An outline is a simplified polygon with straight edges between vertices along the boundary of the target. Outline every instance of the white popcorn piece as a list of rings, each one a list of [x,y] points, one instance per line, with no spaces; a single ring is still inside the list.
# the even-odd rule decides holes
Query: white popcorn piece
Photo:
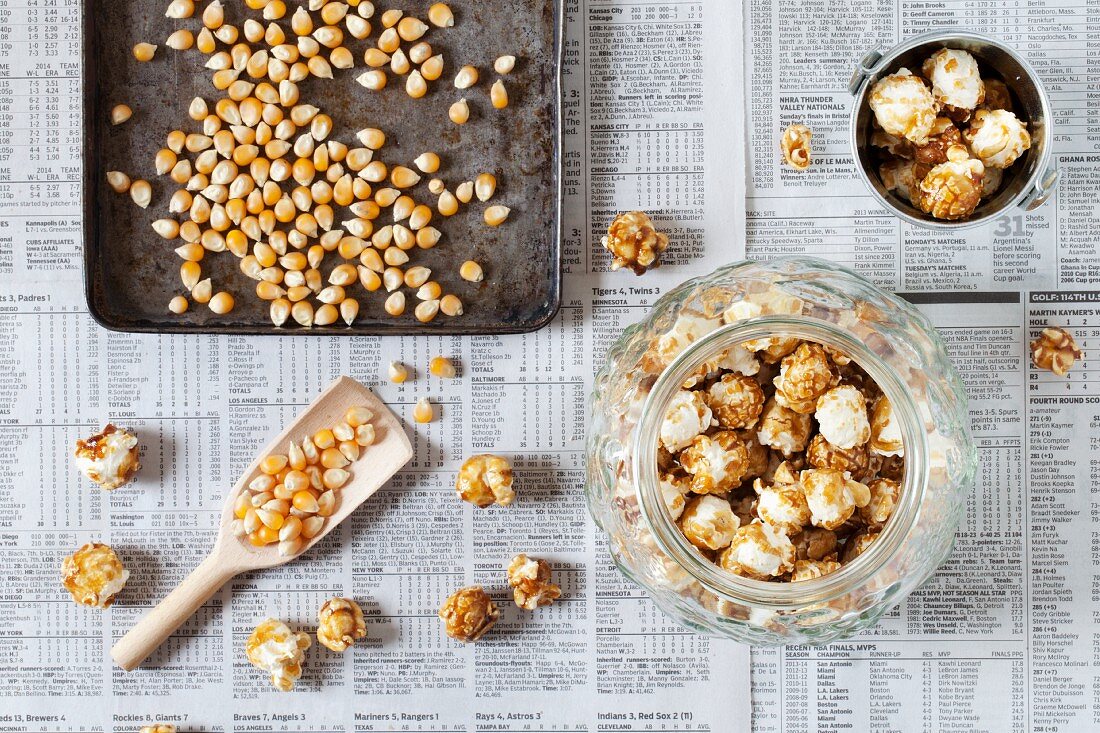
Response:
[[[660,429],[660,443],[669,451],[675,453],[690,445],[694,438],[710,428],[713,420],[712,413],[706,402],[702,393],[685,390],[680,390],[671,398]]]
[[[90,479],[106,490],[114,490],[129,481],[139,469],[138,440],[134,434],[108,423],[101,432],[86,439],[78,440],[74,454],[77,467]]]
[[[811,513],[804,494],[798,484],[788,485],[779,483],[768,486],[758,479],[754,483],[754,489],[758,497],[756,507],[757,514],[763,522],[781,531],[789,536],[800,532],[803,526],[810,523]]]
[[[686,505],[686,496],[690,491],[690,482],[686,477],[669,474],[665,474],[661,476],[659,485],[662,497],[671,517],[675,521],[680,518]]]
[[[870,439],[871,431],[867,414],[866,401],[859,389],[851,385],[841,385],[831,389],[819,398],[814,415],[818,422],[820,434],[832,445],[845,450],[864,444]]]
[[[957,49],[941,49],[925,61],[922,68],[924,76],[932,82],[932,94],[937,103],[965,110],[973,109],[983,101],[985,94],[984,85],[980,76],[978,64],[974,57],[966,51]]]
[[[975,113],[968,128],[964,133],[964,138],[968,144],[973,155],[980,160],[985,167],[993,169],[1005,169],[1012,165],[1031,146],[1031,138],[1024,123],[1017,118],[1011,111],[982,109]]]
[[[932,94],[919,77],[915,76],[906,68],[901,68],[895,73],[881,79],[872,87],[869,104],[880,127],[887,133],[905,138],[918,145],[927,144],[936,115],[935,101]]]
[[[915,206],[919,206],[920,186],[923,176],[918,177],[918,171],[925,174],[928,169],[911,160],[891,160],[882,164],[879,169],[880,179],[887,190],[895,192],[898,196]]]
[[[760,580],[765,580],[788,573],[793,569],[796,555],[795,548],[786,534],[765,523],[754,522],[737,530],[728,547],[719,557],[719,565],[726,570],[739,575]]]
[[[654,346],[655,355],[662,363],[667,364],[674,360],[681,352],[693,343],[722,325],[719,319],[712,319],[691,313],[682,313],[669,331],[657,337]]]
[[[693,544],[701,549],[718,550],[728,546],[740,524],[739,520],[728,501],[722,498],[710,495],[693,498],[684,510],[680,519],[680,527],[686,538]]]
[[[870,502],[871,496],[867,486],[851,479],[844,473],[831,469],[808,469],[800,473],[800,484],[810,510],[812,525],[826,529],[837,529],[849,519],[857,508],[865,506]]]
[[[806,449],[811,437],[812,421],[811,415],[798,413],[791,409],[780,404],[773,397],[765,404],[757,430],[757,438],[760,443],[788,456]]]
[[[691,474],[691,487],[694,492],[700,494],[725,493],[737,487],[751,469],[751,458],[745,440],[734,431],[726,430],[715,433],[713,436],[698,435],[680,455],[680,462],[684,470]]]

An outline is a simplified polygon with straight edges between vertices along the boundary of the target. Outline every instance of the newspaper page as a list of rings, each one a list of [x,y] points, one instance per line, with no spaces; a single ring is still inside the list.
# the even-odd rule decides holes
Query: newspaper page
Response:
[[[775,0],[750,0],[745,4],[748,153],[748,255],[759,258],[799,252],[841,262],[919,305],[939,329],[968,388],[974,437],[982,460],[973,495],[951,559],[927,584],[873,629],[846,642],[817,648],[793,647],[753,651],[754,729],[761,731],[1093,731],[1100,727],[1100,636],[1097,624],[1097,447],[1100,413],[1092,351],[1100,347],[1097,173],[1100,169],[1100,49],[1100,4],[1044,0],[924,0],[782,3]],[[877,205],[858,180],[848,142],[849,80],[860,56],[916,34],[958,26],[996,36],[1014,47],[1037,69],[1053,104],[1054,158],[1062,176],[1055,199],[1033,212],[1017,211],[976,230],[946,236],[904,224]],[[1087,355],[1065,379],[1031,366],[1028,344],[1047,325],[1069,328]],[[778,134],[794,121],[813,129],[815,162],[805,174],[780,165]]]
[[[88,316],[81,292],[81,4],[75,0],[25,0],[0,5],[0,337],[5,378],[0,384],[0,436],[7,459],[0,463],[0,569],[3,579],[0,625],[0,732],[134,731],[154,720],[176,723],[182,731],[330,733],[452,731],[723,731],[749,728],[749,652],[743,645],[693,634],[662,616],[643,593],[617,572],[585,507],[582,494],[586,395],[608,344],[670,285],[744,255],[741,19],[719,2],[565,2],[565,300],[557,320],[538,333],[504,337],[326,338],[138,335],[106,332]],[[406,422],[416,453],[411,463],[307,557],[280,568],[234,578],[140,669],[128,674],[110,664],[107,649],[191,570],[211,547],[224,494],[260,447],[340,373],[372,386]],[[257,622],[270,615],[312,632],[321,603],[334,595],[356,598],[367,616],[368,636],[342,656],[312,645],[295,691],[281,694],[246,660],[242,645]],[[649,209],[675,240],[670,266],[644,279],[609,269],[598,239],[615,211]],[[64,556],[89,540],[112,544],[132,574],[124,591],[106,612],[76,606],[61,587],[58,567]],[[97,431],[107,419],[139,434],[142,468],[135,483],[107,494],[76,473],[71,456],[75,440]],[[507,455],[516,467],[518,501],[507,510],[475,510],[454,497],[455,472],[465,456],[486,450]],[[478,582],[491,591],[502,611],[501,621],[481,642],[464,646],[445,637],[435,611],[453,589]],[[564,593],[560,601],[533,614],[515,608],[503,579],[504,564],[518,551],[547,558]],[[456,358],[462,378],[441,383],[424,372],[437,353]],[[430,425],[412,425],[411,406],[422,395],[430,395],[440,417]],[[381,377],[390,359],[412,366],[417,378],[396,386]]]

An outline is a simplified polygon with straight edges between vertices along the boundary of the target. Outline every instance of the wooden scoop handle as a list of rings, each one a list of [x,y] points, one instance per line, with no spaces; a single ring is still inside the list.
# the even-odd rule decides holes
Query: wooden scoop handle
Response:
[[[222,587],[226,581],[240,572],[240,568],[232,566],[219,557],[217,547],[176,588],[112,647],[110,654],[117,664],[129,672],[139,665]]]

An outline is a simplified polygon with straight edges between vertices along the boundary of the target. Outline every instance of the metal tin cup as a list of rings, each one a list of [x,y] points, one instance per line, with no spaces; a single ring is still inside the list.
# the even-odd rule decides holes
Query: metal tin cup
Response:
[[[861,58],[848,88],[855,98],[850,120],[850,138],[857,171],[870,191],[883,206],[907,222],[930,229],[957,230],[985,224],[1017,207],[1030,211],[1044,204],[1056,187],[1058,173],[1052,158],[1053,128],[1049,98],[1036,72],[1014,49],[996,39],[968,31],[954,29],[923,34],[912,38],[886,51],[871,50]],[[965,50],[975,57],[984,72],[992,72],[1001,78],[1012,92],[1015,114],[1028,125],[1032,146],[1018,161],[1007,169],[999,189],[989,200],[984,198],[970,218],[959,221],[937,219],[886,190],[879,176],[875,151],[870,144],[873,114],[868,103],[870,89],[877,81],[902,67],[919,70],[924,60],[942,48]]]

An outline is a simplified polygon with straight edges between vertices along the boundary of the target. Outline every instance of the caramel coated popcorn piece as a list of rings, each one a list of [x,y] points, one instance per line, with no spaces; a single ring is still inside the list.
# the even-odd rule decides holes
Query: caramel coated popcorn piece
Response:
[[[531,558],[524,554],[519,554],[513,558],[507,569],[508,584],[513,588],[513,595],[516,605],[525,610],[534,610],[540,606],[548,605],[561,596],[561,587],[551,582],[551,569],[548,563],[542,559]]]
[[[884,478],[877,478],[867,483],[870,499],[866,506],[860,508],[860,517],[869,527],[880,527],[885,524],[892,514],[896,506],[900,491],[900,485],[895,481]]]
[[[324,602],[319,611],[318,617],[317,640],[325,647],[336,652],[343,652],[357,640],[366,637],[366,629],[364,616],[360,607],[353,599],[336,597]]]
[[[766,580],[792,572],[795,560],[795,547],[784,533],[765,523],[755,522],[736,530],[728,548],[723,551],[719,557],[719,565],[726,570],[742,576],[762,580]]]
[[[692,544],[701,549],[719,550],[729,545],[740,523],[729,502],[721,497],[704,495],[696,497],[689,501],[680,519],[679,525],[684,535]]]
[[[449,637],[465,643],[473,642],[479,639],[495,624],[499,617],[499,609],[481,586],[470,586],[459,589],[449,596],[439,610],[438,615],[444,622],[444,630]]]
[[[1013,111],[1011,94],[1006,84],[1001,79],[984,79],[985,91],[985,99],[979,106],[985,109]]]
[[[807,526],[799,533],[791,537],[792,542],[795,546],[797,558],[801,560],[823,560],[836,557],[838,546],[838,537],[834,531],[812,526]]]
[[[61,569],[62,583],[77,604],[99,608],[106,608],[110,606],[119,592],[123,589],[129,576],[129,572],[109,545],[92,542],[84,545],[63,560]]]
[[[773,381],[776,388],[775,399],[780,404],[802,414],[814,413],[819,398],[836,382],[837,376],[835,368],[821,345],[804,341],[790,354],[782,359],[780,374]]]
[[[797,534],[803,526],[810,523],[811,513],[801,488],[798,484],[790,484],[776,483],[772,485],[766,485],[758,478],[753,485],[758,498],[756,506],[757,515],[763,522],[789,535]]]
[[[877,129],[872,132],[870,140],[871,145],[885,150],[894,157],[908,160],[913,158],[914,149],[912,143],[904,138],[886,132],[883,130]]]
[[[760,443],[787,456],[805,450],[810,439],[812,428],[812,420],[810,414],[802,414],[778,403],[774,397],[765,404],[757,430],[757,438]]]
[[[866,400],[858,388],[851,385],[840,385],[829,390],[818,399],[814,414],[819,426],[820,435],[832,445],[843,450],[848,450],[865,444],[870,438],[871,432],[867,412]]]
[[[930,167],[912,160],[891,160],[880,165],[879,174],[884,187],[915,207],[919,207],[920,195],[920,185],[930,169]]]
[[[777,363],[796,349],[801,342],[798,338],[786,337],[768,337],[757,339],[751,339],[743,342],[742,346],[749,351],[756,354],[767,364]]]
[[[841,563],[846,565],[852,561],[866,550],[879,536],[879,532],[862,531],[857,533],[848,539],[841,554]]]
[[[780,145],[786,163],[797,170],[805,170],[809,168],[811,161],[811,140],[812,134],[810,128],[802,124],[792,124],[786,128],[782,135]]]
[[[833,561],[797,560],[794,565],[794,569],[790,578],[791,582],[796,582],[815,579],[839,570],[842,566],[839,562]]]
[[[1039,337],[1030,344],[1032,360],[1037,368],[1048,370],[1059,376],[1065,376],[1076,361],[1083,357],[1083,353],[1076,343],[1072,335],[1064,329],[1056,327],[1049,327],[1043,329]]]
[[[862,444],[849,449],[843,449],[831,444],[822,434],[817,434],[811,441],[806,451],[806,458],[809,465],[815,468],[828,468],[845,472],[849,472],[852,476],[857,477],[864,475],[868,468],[870,462],[867,448]]]
[[[107,490],[113,490],[121,486],[131,479],[140,468],[139,458],[138,441],[135,435],[108,423],[102,431],[86,439],[77,441],[74,455],[77,466],[87,477]]]
[[[512,488],[513,477],[512,468],[508,460],[500,456],[489,454],[479,454],[470,457],[461,466],[456,479],[456,492],[461,499],[482,508],[495,504],[502,506],[508,506],[514,501],[515,494]]]
[[[870,426],[871,434],[869,445],[870,449],[880,456],[903,456],[903,446],[900,426],[894,415],[892,406],[888,398],[882,396],[875,402],[871,412]]]
[[[844,524],[853,514],[857,508],[865,506],[870,502],[870,492],[867,486],[863,484],[846,477],[844,473],[831,469],[808,469],[800,473],[800,483],[812,516],[811,520],[814,526],[834,530]]]
[[[660,489],[662,497],[671,517],[675,522],[681,515],[686,505],[686,496],[690,491],[690,481],[686,476],[669,474],[665,473],[660,478]]]
[[[1016,117],[1011,111],[982,109],[975,113],[964,136],[974,156],[987,168],[1004,169],[1016,162],[1031,146],[1031,138],[1025,124]]]
[[[246,642],[246,654],[249,661],[255,666],[269,673],[272,685],[280,691],[290,691],[301,676],[304,651],[311,646],[310,636],[304,632],[294,632],[281,620],[269,618],[261,622],[254,630]]]
[[[764,406],[764,394],[758,383],[750,377],[733,373],[726,373],[708,389],[706,401],[719,425],[724,428],[736,429],[751,428],[756,425]]]
[[[926,143],[936,116],[936,106],[931,92],[920,78],[913,75],[907,68],[901,68],[895,73],[881,79],[872,86],[869,103],[879,126],[887,133],[905,138],[919,146]]]
[[[932,82],[932,97],[942,106],[954,108],[961,111],[972,110],[985,99],[985,87],[981,78],[977,61],[971,54],[963,50],[945,48],[938,51],[925,61],[922,68],[923,75]]]
[[[712,411],[708,405],[704,393],[680,389],[671,399],[666,410],[665,416],[660,428],[659,439],[662,446],[671,452],[677,452],[688,446],[696,437],[710,428],[712,424]]]
[[[699,435],[692,442],[680,455],[681,466],[691,475],[691,487],[694,492],[700,494],[725,493],[737,487],[748,472],[750,455],[744,441],[734,431],[719,431],[712,436]]]
[[[669,243],[668,236],[656,230],[648,216],[643,211],[621,213],[610,225],[607,236],[602,239],[602,245],[612,254],[612,269],[617,270],[623,267],[629,267],[638,275],[643,274],[649,269],[658,267],[660,255],[667,247]]]
[[[962,132],[957,128],[953,120],[947,117],[937,117],[935,121],[927,143],[922,146],[915,146],[912,152],[912,158],[916,163],[932,166],[948,161],[947,152],[950,147],[963,144]]]
[[[935,218],[947,220],[957,220],[970,217],[982,197],[984,165],[981,160],[970,158],[967,149],[961,145],[951,146],[947,153],[948,161],[932,168],[920,184],[920,208]]]

